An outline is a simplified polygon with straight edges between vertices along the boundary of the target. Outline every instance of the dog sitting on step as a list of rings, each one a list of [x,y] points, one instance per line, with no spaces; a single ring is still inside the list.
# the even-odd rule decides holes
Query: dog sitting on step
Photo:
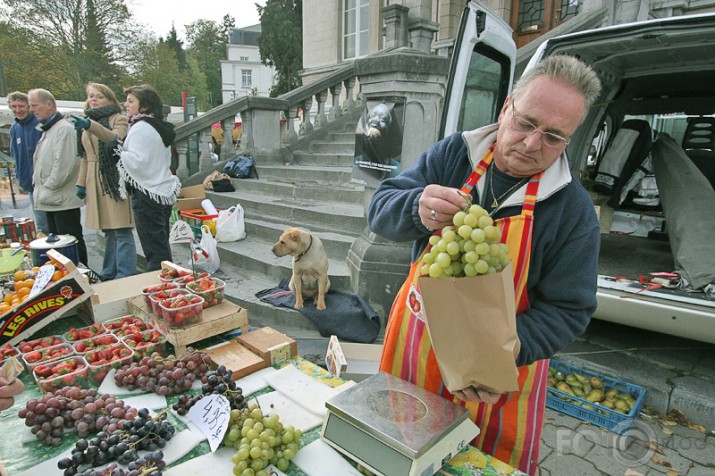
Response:
[[[326,310],[325,295],[329,291],[330,284],[328,273],[328,258],[321,240],[307,231],[293,227],[289,227],[282,233],[277,243],[273,245],[272,250],[273,254],[278,257],[289,255],[293,257],[292,266],[292,275],[289,286],[290,291],[295,295],[296,302],[294,308],[299,309],[304,307],[304,299],[313,298],[318,310]]]

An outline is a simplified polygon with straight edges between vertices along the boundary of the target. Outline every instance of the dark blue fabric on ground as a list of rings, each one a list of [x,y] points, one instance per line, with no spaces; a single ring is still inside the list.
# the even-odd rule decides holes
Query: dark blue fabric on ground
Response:
[[[323,337],[329,337],[334,334],[340,339],[360,343],[372,343],[377,337],[380,330],[380,324],[379,317],[366,300],[359,295],[331,290],[325,295],[326,309],[321,311],[316,309],[315,304],[312,299],[305,300],[303,309],[295,309],[305,315],[317,328]],[[288,279],[283,279],[277,287],[263,290],[255,294],[261,301],[294,310],[295,298],[288,289]]]

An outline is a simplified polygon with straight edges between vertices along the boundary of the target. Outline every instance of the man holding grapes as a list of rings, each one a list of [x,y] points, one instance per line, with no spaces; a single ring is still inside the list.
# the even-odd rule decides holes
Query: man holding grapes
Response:
[[[598,76],[580,61],[564,55],[545,59],[524,74],[502,107],[497,124],[449,136],[419,156],[415,164],[394,178],[384,180],[376,191],[368,212],[369,229],[393,241],[414,241],[411,272],[395,300],[388,321],[380,370],[393,374],[466,406],[481,431],[475,443],[481,450],[528,473],[536,472],[545,399],[548,359],[569,344],[586,329],[596,305],[599,228],[592,201],[583,187],[572,177],[564,150],[600,91]],[[410,292],[419,292],[416,278],[420,273],[420,257],[429,251],[429,239],[434,231],[453,223],[454,215],[475,203],[487,210],[501,232],[501,241],[507,244],[514,271],[517,333],[522,345],[517,357],[519,391],[497,395],[472,387],[450,393],[443,384],[425,324],[405,305]],[[473,365],[490,365],[486,361]]]

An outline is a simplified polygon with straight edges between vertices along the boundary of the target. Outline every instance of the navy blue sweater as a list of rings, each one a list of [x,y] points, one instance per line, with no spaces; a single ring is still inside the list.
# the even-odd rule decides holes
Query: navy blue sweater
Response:
[[[592,201],[583,187],[576,180],[572,179],[535,205],[532,250],[527,286],[530,308],[517,317],[517,329],[522,348],[516,362],[519,366],[550,357],[573,341],[585,330],[596,307],[597,268],[600,239],[600,232]],[[385,238],[400,242],[415,240],[412,255],[413,262],[425,247],[431,234],[423,225],[418,214],[418,201],[425,186],[433,183],[460,188],[473,169],[469,156],[471,152],[462,134],[456,133],[442,140],[420,155],[415,164],[394,178],[384,180],[377,189],[368,210],[368,223],[371,230]],[[520,204],[497,210],[493,216],[497,218],[521,214]],[[482,157],[472,157],[471,161],[479,161]]]
[[[33,157],[36,146],[43,132],[36,129],[38,122],[37,118],[31,113],[28,116],[21,120],[16,119],[10,129],[11,145],[11,152],[15,160],[16,174],[21,188],[31,194],[33,190]]]

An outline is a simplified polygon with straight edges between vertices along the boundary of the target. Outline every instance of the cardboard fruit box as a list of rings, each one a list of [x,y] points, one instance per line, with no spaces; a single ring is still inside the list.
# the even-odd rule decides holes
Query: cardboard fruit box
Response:
[[[191,186],[182,188],[179,197],[174,204],[173,208],[179,211],[184,210],[201,208],[201,202],[206,198],[204,186],[200,184],[200,185]]]
[[[236,341],[232,340],[204,350],[217,365],[223,365],[232,371],[232,380],[236,380],[268,366],[264,360]]]
[[[30,337],[45,326],[61,317],[71,310],[75,308],[92,296],[92,290],[85,278],[77,269],[72,261],[55,250],[48,250],[47,254],[51,259],[60,264],[69,272],[66,276],[55,282],[50,282],[47,286],[32,297],[11,309],[0,317],[0,346],[8,343],[14,345]]]
[[[241,335],[236,337],[237,341],[244,346],[263,359],[267,366],[276,364],[288,359],[297,355],[297,342],[290,337],[269,327],[263,327]]]

